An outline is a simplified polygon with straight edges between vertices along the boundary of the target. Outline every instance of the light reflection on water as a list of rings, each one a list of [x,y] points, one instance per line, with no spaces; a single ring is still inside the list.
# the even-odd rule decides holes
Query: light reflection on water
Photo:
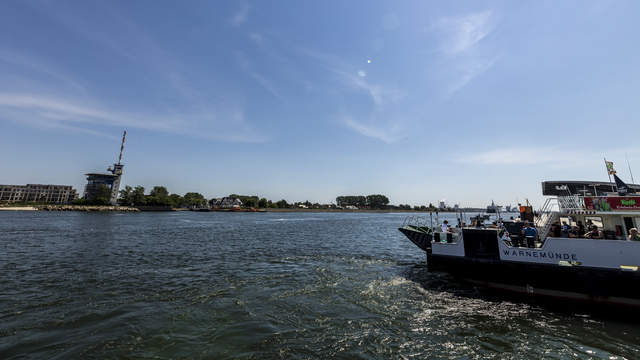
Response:
[[[457,282],[445,274],[427,272],[423,254],[396,230],[405,214],[321,213],[168,213],[110,214],[15,212],[0,214],[0,321],[0,358],[387,358],[639,358],[640,327],[633,323],[556,311],[527,302],[515,301]]]

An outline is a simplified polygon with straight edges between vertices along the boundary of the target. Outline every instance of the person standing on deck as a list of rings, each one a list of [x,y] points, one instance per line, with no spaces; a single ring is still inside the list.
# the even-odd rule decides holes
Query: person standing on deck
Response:
[[[449,227],[447,219],[446,221],[445,219],[441,225],[441,229],[443,233],[445,233],[449,232]]]
[[[577,222],[578,232],[578,237],[580,237],[584,236],[585,232],[585,228],[582,222],[580,221]]]
[[[563,237],[569,237],[569,233],[571,230],[571,226],[568,225],[566,221],[565,223],[563,220],[562,224],[561,231]]]
[[[531,227],[529,221],[525,221],[525,225],[522,231],[523,236],[526,238],[527,244],[528,247],[533,248],[535,247],[535,241],[537,237],[537,231],[535,227]]]

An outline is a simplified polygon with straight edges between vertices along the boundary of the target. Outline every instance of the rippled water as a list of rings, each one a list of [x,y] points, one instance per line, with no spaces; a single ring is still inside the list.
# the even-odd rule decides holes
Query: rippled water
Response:
[[[95,358],[213,359],[402,358],[578,358],[627,359],[640,358],[640,324],[565,311],[556,311],[531,303],[515,302],[454,281],[445,274],[429,273],[424,266],[425,256],[396,230],[404,214],[320,213],[177,213],[104,214],[28,212],[0,212],[0,359],[40,358],[44,359]]]

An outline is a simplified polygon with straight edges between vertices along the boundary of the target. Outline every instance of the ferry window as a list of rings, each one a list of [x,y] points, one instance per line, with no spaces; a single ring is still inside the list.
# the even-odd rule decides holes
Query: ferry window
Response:
[[[585,217],[585,225],[589,223],[590,222],[597,226],[600,229],[604,228],[603,227],[602,218],[600,217],[596,217],[589,216]]]

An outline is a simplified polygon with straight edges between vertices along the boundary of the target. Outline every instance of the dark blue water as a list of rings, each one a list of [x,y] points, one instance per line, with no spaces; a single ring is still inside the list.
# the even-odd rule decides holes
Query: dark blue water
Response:
[[[633,322],[596,317],[591,314],[551,310],[546,307],[485,294],[483,290],[453,281],[447,275],[429,273],[424,266],[424,255],[397,231],[404,214],[314,213],[176,213],[96,214],[61,212],[0,212],[0,359],[95,359],[114,358],[137,359],[343,359],[506,358],[574,358],[629,359],[640,358],[640,326]]]

